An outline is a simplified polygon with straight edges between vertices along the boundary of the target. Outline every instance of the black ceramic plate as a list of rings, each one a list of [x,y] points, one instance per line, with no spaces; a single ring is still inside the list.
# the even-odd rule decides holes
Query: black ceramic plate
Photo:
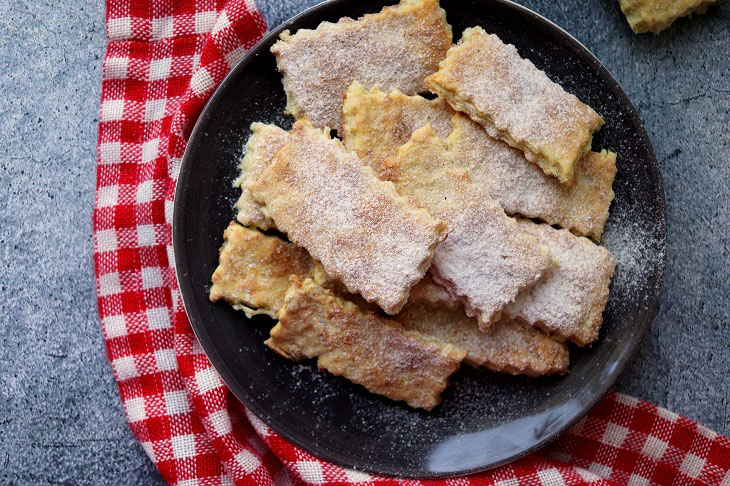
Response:
[[[466,369],[457,372],[441,403],[432,413],[415,410],[367,392],[364,388],[316,370],[315,362],[296,363],[280,358],[263,345],[273,321],[259,317],[251,321],[225,304],[209,304],[207,294],[225,227],[234,217],[233,205],[239,193],[232,185],[252,121],[264,121],[290,128],[292,120],[284,116],[285,97],[270,47],[283,29],[315,28],[320,22],[377,11],[392,1],[340,0],[318,5],[279,27],[263,40],[233,70],[212,97],[194,129],[182,165],[176,195],[174,217],[174,246],[178,279],[188,316],[203,349],[234,394],[269,426],[293,442],[326,460],[362,470],[396,476],[435,477],[458,475],[487,469],[517,458],[545,444],[584,415],[610,387],[625,366],[654,312],[662,279],[666,225],[664,194],[655,156],[637,113],[613,77],[581,44],[559,28],[533,12],[504,0],[441,0],[458,41],[464,28],[477,24],[516,46],[521,54],[601,114],[607,123],[594,139],[593,150],[605,148],[618,152],[618,172],[614,186],[616,196],[603,241],[619,260],[599,341],[590,349],[571,348],[571,373],[563,377],[528,379]]]

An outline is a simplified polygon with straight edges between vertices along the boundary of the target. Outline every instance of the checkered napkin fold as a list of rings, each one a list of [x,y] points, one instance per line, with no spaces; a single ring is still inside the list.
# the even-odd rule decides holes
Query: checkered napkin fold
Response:
[[[424,484],[428,481],[397,480],[360,473],[327,463],[288,443],[243,407],[224,385],[196,341],[185,314],[174,275],[171,235],[171,218],[176,180],[188,135],[207,98],[235,63],[264,35],[267,26],[252,0],[107,0],[107,32],[110,40],[104,62],[98,145],[98,177],[94,216],[95,264],[99,309],[108,352],[131,429],[166,481],[176,484],[329,484]],[[609,393],[589,415],[545,449],[509,465],[485,473],[442,482],[450,484],[558,485],[563,484],[730,484],[730,440],[673,413],[627,396]]]

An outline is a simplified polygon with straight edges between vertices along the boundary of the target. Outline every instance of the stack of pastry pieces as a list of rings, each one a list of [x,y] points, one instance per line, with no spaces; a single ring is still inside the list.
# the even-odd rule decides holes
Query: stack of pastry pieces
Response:
[[[288,99],[287,111],[298,119],[291,130],[254,122],[242,164],[237,220],[227,227],[209,298],[223,300],[250,315],[265,314],[278,320],[265,344],[284,357],[295,359],[317,358],[319,367],[409,406],[431,410],[461,362],[495,371],[536,376],[566,373],[570,359],[566,340],[585,347],[597,339],[615,262],[609,252],[582,235],[598,240],[609,213],[616,154],[590,152],[591,135],[603,122],[594,111],[561,89],[512,48],[478,28],[468,29],[459,44],[451,47],[451,29],[437,0],[406,0],[358,20],[345,19],[291,35],[287,31],[273,47]],[[425,86],[440,97],[430,100],[418,95]],[[332,137],[328,127],[335,127],[344,141]]]

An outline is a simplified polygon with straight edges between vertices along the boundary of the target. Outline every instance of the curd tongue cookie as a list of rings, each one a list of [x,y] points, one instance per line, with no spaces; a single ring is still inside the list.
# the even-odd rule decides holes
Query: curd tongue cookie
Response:
[[[528,60],[521,58],[514,45],[506,45],[495,35],[487,34],[480,26],[466,29],[458,44],[450,48],[445,59],[440,63],[438,72],[428,77],[425,82],[426,87],[450,103],[453,108],[466,113],[485,128],[492,135],[523,151],[528,160],[535,163],[547,174],[557,177],[561,183],[573,183],[576,163],[590,151],[592,135],[603,123],[602,118],[592,109],[554,83]]]
[[[399,147],[408,141],[415,130],[430,122],[439,137],[446,138],[450,149],[456,153],[461,163],[468,169],[474,181],[502,206],[508,214],[540,219],[549,224],[556,225],[599,240],[609,213],[609,208],[614,196],[612,186],[616,172],[616,154],[606,151],[589,153],[577,165],[574,185],[561,184],[555,177],[546,175],[538,166],[528,161],[522,152],[491,136],[478,124],[465,115],[456,112],[441,99],[428,100],[420,96],[407,96],[395,89],[387,94],[376,88],[367,91],[358,83],[353,83],[346,95],[344,105],[344,137],[346,149],[354,151],[377,172],[381,170],[383,161],[396,154]]]
[[[292,36],[288,30],[282,33],[279,41],[270,48],[276,56],[278,69],[282,74],[287,100],[286,112],[298,119],[307,117],[314,126],[341,129],[343,95],[353,80],[358,80],[367,87],[378,86],[387,90],[397,88],[410,95],[422,90],[424,78],[437,70],[439,61],[443,59],[452,41],[452,31],[437,0],[402,0],[399,4],[385,8],[376,14],[368,14],[357,20],[342,18],[336,23],[322,22],[316,30],[301,29]]]
[[[371,168],[363,165],[355,154],[347,151],[339,140],[332,139],[322,130],[315,129],[309,122],[303,120],[295,123],[286,143],[276,154],[273,162],[256,181],[247,186],[256,200],[264,204],[263,214],[273,220],[280,231],[284,232],[293,243],[303,247],[317,260],[321,262],[330,277],[341,282],[350,292],[359,294],[368,301],[378,304],[388,314],[398,313],[407,300],[410,288],[421,279],[430,265],[436,245],[448,235],[446,223],[435,218],[426,210],[415,207],[397,193],[392,184],[379,180]]]
[[[415,330],[443,344],[450,344],[467,352],[464,362],[472,367],[484,367],[493,371],[514,374],[524,374],[532,377],[566,373],[569,363],[569,353],[566,345],[553,339],[538,328],[525,326],[513,320],[501,320],[484,332],[480,330],[476,319],[466,316],[461,305],[453,299],[427,275],[424,280],[414,287],[408,303],[395,319],[407,329]]]
[[[451,230],[446,240],[436,248],[430,273],[436,282],[444,286],[452,296],[463,301],[467,315],[477,317],[480,329],[485,330],[500,318],[501,308],[514,300],[520,290],[535,283],[553,264],[549,251],[535,239],[524,234],[515,221],[507,216],[499,205],[473,183],[468,173],[448,149],[444,141],[437,136],[429,124],[413,133],[410,141],[399,149],[396,156],[384,162],[382,178],[393,182],[399,193],[405,196],[415,205],[426,208],[436,216],[448,222]]]
[[[620,6],[632,30],[636,33],[644,33],[649,32],[658,33],[668,27],[677,19],[695,13],[704,14],[710,6],[722,4],[724,0],[619,0]]]
[[[458,114],[452,119],[453,129],[446,142],[470,171],[474,181],[499,202],[508,214],[517,214],[529,218],[538,218],[549,224],[556,225],[599,240],[609,215],[609,208],[614,197],[612,186],[616,172],[616,154],[605,150],[599,153],[590,152],[577,164],[574,185],[561,184],[556,178],[547,175],[535,165],[527,161],[523,153],[492,137],[479,125],[462,114]]]
[[[254,229],[245,228],[232,221],[224,233],[224,241],[219,254],[219,264],[212,276],[212,285],[209,296],[212,303],[223,299],[238,310],[244,311],[249,318],[257,314],[264,314],[275,318],[283,302],[285,293],[290,284],[289,277],[294,274],[302,278],[312,278],[319,283],[326,283],[327,277],[321,266],[313,260],[305,250],[275,236],[266,235]]]
[[[246,152],[240,164],[241,174],[234,184],[241,189],[242,193],[236,204],[238,222],[245,226],[254,226],[262,230],[275,229],[275,225],[271,219],[263,215],[260,204],[253,197],[247,187],[248,183],[254,182],[271,163],[275,154],[285,143],[289,133],[275,125],[269,125],[256,122],[251,125],[252,134],[246,144]]]
[[[430,123],[439,137],[446,138],[451,131],[451,119],[455,112],[445,101],[439,98],[428,100],[420,96],[409,96],[396,89],[386,93],[376,86],[368,90],[357,81],[350,85],[344,99],[343,112],[344,141],[346,149],[356,152],[363,162],[371,166],[377,172],[381,171],[383,161],[397,153],[397,149],[409,141],[414,131]]]
[[[440,402],[440,394],[448,384],[448,378],[459,368],[465,352],[452,346],[441,344],[414,331],[405,329],[396,322],[382,317],[377,313],[361,309],[308,279],[303,281],[292,276],[292,284],[285,296],[284,304],[279,312],[279,322],[271,331],[270,338],[265,342],[269,347],[286,358],[299,360],[316,357],[319,368],[363,386],[372,392],[396,400],[402,400],[412,407],[430,410]]]
[[[615,270],[616,261],[609,251],[585,238],[578,237],[566,230],[557,230],[548,225],[535,223],[528,220],[519,220],[520,228],[548,246],[558,266],[548,271],[541,281],[532,287],[520,293],[515,302],[505,307],[504,311],[505,315],[539,327],[556,337],[572,341],[580,346],[588,345],[596,340],[602,323],[602,315],[608,299],[610,282]]]

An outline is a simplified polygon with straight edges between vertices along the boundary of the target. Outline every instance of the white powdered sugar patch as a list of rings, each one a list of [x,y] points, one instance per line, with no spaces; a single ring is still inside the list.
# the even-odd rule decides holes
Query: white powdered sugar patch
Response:
[[[450,49],[438,72],[426,80],[427,87],[444,98],[456,109],[464,112],[484,126],[491,136],[501,139],[524,152],[528,160],[536,163],[548,173],[559,177],[563,183],[573,180],[574,165],[590,148],[592,134],[602,125],[602,119],[594,110],[580,101],[577,97],[564,91],[560,85],[553,82],[529,60],[521,58],[514,45],[505,45],[497,36],[488,34],[478,26],[465,30],[460,43]]]
[[[274,162],[255,183],[248,186],[255,198],[265,204],[265,214],[273,219],[279,229],[287,234],[291,241],[307,249],[314,258],[320,261],[330,276],[341,281],[351,292],[358,293],[371,302],[375,302],[388,313],[398,312],[407,299],[410,287],[422,278],[431,261],[434,247],[445,237],[445,224],[435,219],[425,210],[415,208],[397,194],[392,184],[381,181],[369,167],[363,166],[355,155],[346,151],[340,140],[333,140],[306,122],[301,121],[295,124],[284,147],[278,152]]]
[[[315,30],[300,29],[294,36],[285,30],[271,50],[277,57],[277,65],[283,76],[283,81],[288,100],[287,111],[297,118],[307,117],[317,128],[326,126],[340,130],[342,122],[342,103],[344,94],[352,81],[357,80],[368,88],[376,86],[386,90],[397,88],[408,94],[414,94],[421,90],[424,78],[435,71],[451,44],[452,34],[437,0],[407,0],[395,6],[386,8],[376,14],[369,14],[358,20],[344,18],[336,23],[324,22]]]
[[[621,213],[614,211],[609,222],[608,229],[604,235],[602,243],[611,252],[618,262],[617,270],[612,283],[612,300],[619,300],[623,302],[636,302],[642,304],[651,297],[652,293],[646,291],[657,268],[662,265],[666,254],[666,244],[657,234],[656,229],[649,226],[645,218],[640,218],[632,214],[632,209],[630,208]]]

